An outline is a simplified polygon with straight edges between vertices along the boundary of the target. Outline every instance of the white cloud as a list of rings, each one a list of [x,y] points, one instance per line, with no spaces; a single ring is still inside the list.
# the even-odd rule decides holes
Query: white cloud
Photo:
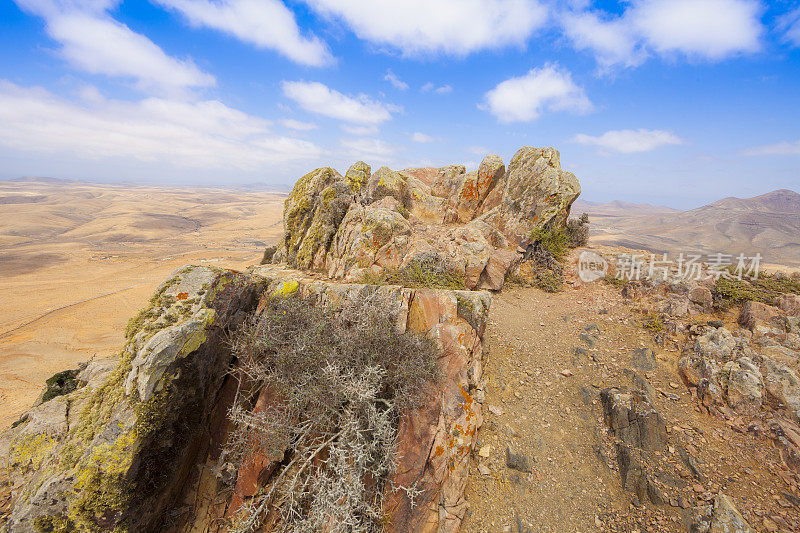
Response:
[[[314,123],[300,121],[293,119],[283,119],[279,122],[285,127],[293,130],[300,131],[306,131],[318,129],[320,127]]]
[[[139,90],[175,93],[187,88],[212,86],[216,83],[214,77],[198,69],[190,59],[177,59],[169,56],[148,38],[133,31],[125,25],[108,16],[106,10],[114,7],[115,2],[102,0],[91,2],[51,0],[16,0],[19,6],[25,11],[44,18],[48,35],[61,44],[60,54],[75,68],[91,73],[131,79]]]
[[[580,144],[597,146],[606,150],[627,154],[651,151],[659,147],[667,145],[679,145],[685,142],[673,133],[661,130],[653,130],[639,129],[637,130],[623,130],[609,131],[600,136],[591,136],[584,134],[578,134],[571,140]]]
[[[307,141],[270,134],[268,121],[226,106],[218,101],[187,102],[158,98],[147,98],[137,102],[106,100],[96,92],[80,103],[70,102],[43,89],[22,87],[0,79],[0,145],[19,151],[41,154],[63,155],[85,159],[130,159],[185,168],[262,169],[277,163],[311,160],[319,156],[322,150]]]
[[[792,44],[797,47],[800,47],[800,6],[792,11],[780,17],[777,22],[777,28],[783,35],[784,40]]]
[[[597,12],[584,12],[582,13],[568,13],[562,17],[563,30],[565,35],[571,39],[578,50],[592,50],[602,67],[607,68],[612,65],[621,64],[625,66],[635,66],[641,64],[647,55],[637,46],[636,38],[629,25],[621,19],[611,20],[603,20]]]
[[[428,143],[436,141],[437,139],[433,137],[423,133],[419,132],[415,132],[412,136],[412,141],[418,143]]]
[[[631,15],[633,23],[637,29],[647,40],[648,44],[660,53],[673,52],[681,52],[690,56],[697,56],[710,59],[720,59],[739,52],[754,52],[760,50],[760,39],[762,28],[759,20],[761,7],[759,2],[751,0],[644,0],[636,3]]]
[[[374,135],[378,133],[379,129],[377,126],[362,126],[345,124],[341,124],[340,126],[342,130],[353,135],[360,136]]]
[[[397,89],[403,91],[407,90],[410,86],[404,82],[398,77],[389,69],[384,77],[384,81],[388,81]]]
[[[345,95],[318,82],[292,82],[284,81],[281,85],[285,95],[296,102],[305,110],[332,118],[356,124],[373,125],[392,119],[391,112],[400,109],[395,106],[374,101],[362,94],[355,98]]]
[[[761,5],[757,0],[632,0],[622,15],[616,17],[596,11],[566,12],[560,16],[564,33],[572,40],[576,48],[592,50],[603,69],[613,65],[636,66],[642,63],[650,52],[666,56],[680,54],[692,58],[711,60],[720,60],[735,54],[756,52],[761,49],[761,36],[764,31],[760,21]]]
[[[776,155],[800,155],[800,140],[795,141],[785,141],[777,143],[755,147],[748,149],[743,152],[746,155],[753,156]]]
[[[320,66],[332,63],[333,59],[326,44],[314,35],[304,36],[299,29],[293,12],[278,0],[153,0],[164,7],[181,13],[192,26],[211,28],[228,34],[262,49],[274,50],[296,63],[311,66]]]
[[[381,140],[372,138],[357,138],[355,139],[342,139],[341,144],[349,153],[353,157],[361,159],[375,159],[382,160],[396,153],[397,149],[393,146]]]
[[[428,82],[420,88],[420,91],[424,93],[429,92],[433,92],[437,94],[447,94],[451,93],[453,89],[451,85],[447,84],[437,87],[431,82]]]
[[[420,89],[421,92],[428,92],[434,89],[435,85],[431,82],[426,82]]]
[[[503,81],[485,95],[485,105],[479,107],[485,108],[497,117],[500,122],[532,121],[538,118],[543,111],[567,111],[575,113],[586,113],[594,108],[582,88],[574,83],[569,72],[554,65],[548,64],[543,67],[532,69],[528,74]]]
[[[460,56],[487,49],[497,49],[509,46],[522,46],[534,31],[542,27],[548,18],[547,9],[536,0],[405,0],[401,2],[389,0],[303,0],[314,10],[326,16],[343,21],[360,38],[380,46],[386,46],[398,50],[407,57],[438,53]]]

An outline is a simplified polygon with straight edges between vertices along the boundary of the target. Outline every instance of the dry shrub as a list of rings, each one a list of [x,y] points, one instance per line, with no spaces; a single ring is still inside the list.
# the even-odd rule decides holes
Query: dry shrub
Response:
[[[427,338],[397,331],[395,307],[376,295],[340,309],[319,305],[314,300],[298,297],[272,298],[263,313],[242,327],[232,343],[240,364],[237,374],[243,390],[271,390],[275,401],[260,413],[252,411],[253,397],[242,392],[230,413],[234,428],[222,459],[238,468],[249,454],[264,453],[280,462],[263,489],[241,509],[233,531],[253,531],[260,527],[268,509],[279,519],[273,528],[294,531],[379,531],[383,520],[382,495],[396,464],[395,446],[400,410],[413,406],[423,390],[438,378],[435,345]],[[401,487],[412,492],[414,487]]]

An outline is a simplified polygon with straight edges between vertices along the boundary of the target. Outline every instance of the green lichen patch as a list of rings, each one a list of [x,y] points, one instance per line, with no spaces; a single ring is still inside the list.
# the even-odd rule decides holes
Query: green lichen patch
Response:
[[[79,386],[76,377],[80,370],[74,369],[60,372],[52,376],[46,380],[46,389],[42,396],[42,403],[46,402],[58,396],[67,394],[75,390]]]

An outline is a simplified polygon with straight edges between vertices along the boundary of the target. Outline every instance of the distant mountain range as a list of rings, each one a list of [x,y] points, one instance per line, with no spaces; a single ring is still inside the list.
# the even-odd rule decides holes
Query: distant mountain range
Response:
[[[591,220],[591,243],[615,245],[675,255],[681,252],[709,254],[717,253],[754,255],[757,251],[768,262],[800,267],[800,194],[785,188],[756,197],[745,199],[731,197],[688,211],[680,211],[665,207],[655,207],[643,204],[575,202],[573,215],[588,212]]]

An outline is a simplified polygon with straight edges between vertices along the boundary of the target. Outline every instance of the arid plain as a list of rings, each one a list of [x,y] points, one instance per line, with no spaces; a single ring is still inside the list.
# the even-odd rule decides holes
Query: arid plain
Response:
[[[54,373],[90,359],[115,356],[122,346],[126,321],[145,305],[154,289],[176,269],[188,263],[204,263],[227,268],[243,268],[258,262],[266,244],[276,241],[282,231],[283,194],[277,193],[211,189],[108,185],[40,180],[0,181],[0,381],[0,427],[8,427],[40,394],[45,380]]]

